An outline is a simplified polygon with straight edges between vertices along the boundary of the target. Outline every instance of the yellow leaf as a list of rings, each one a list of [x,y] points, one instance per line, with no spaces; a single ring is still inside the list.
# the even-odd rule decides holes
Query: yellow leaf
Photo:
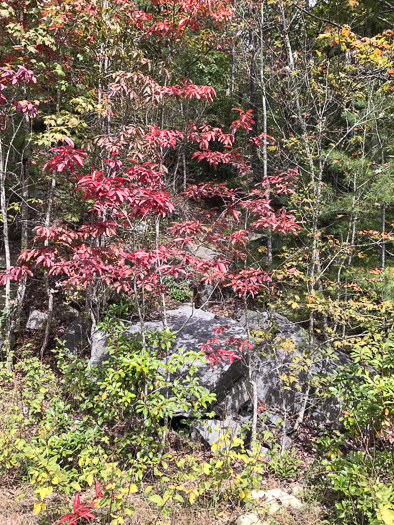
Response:
[[[53,491],[53,487],[51,486],[48,486],[44,487],[40,487],[39,489],[35,490],[35,494],[36,493],[41,497],[39,498],[43,500],[46,496],[50,496],[51,495]]]
[[[393,507],[389,504],[383,506],[378,508],[377,517],[383,521],[385,525],[394,525],[394,514]]]
[[[203,470],[206,475],[209,475],[210,471],[210,465],[206,463],[204,463],[203,466]]]
[[[41,508],[41,504],[42,506],[41,502],[37,502],[34,506],[33,513],[33,515],[36,515],[40,512]]]
[[[189,498],[190,504],[193,504],[196,498],[196,495],[194,491],[192,493],[191,491]]]
[[[130,493],[134,493],[138,492],[138,488],[137,487],[135,484],[131,484],[128,491]]]

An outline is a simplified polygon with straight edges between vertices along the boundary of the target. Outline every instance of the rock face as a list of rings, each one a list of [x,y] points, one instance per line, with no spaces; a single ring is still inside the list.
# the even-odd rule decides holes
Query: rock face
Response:
[[[223,257],[223,255],[219,252],[210,248],[192,243],[189,242],[187,245],[187,249],[196,257],[200,258],[204,260],[213,260],[218,257]]]
[[[32,312],[31,310],[26,326],[26,328],[30,330],[40,330],[44,328],[47,320],[48,316],[47,314],[38,310],[33,310]]]
[[[170,330],[177,333],[174,349],[181,348],[185,350],[193,350],[198,351],[200,343],[204,344],[215,336],[214,328],[228,326],[219,339],[223,341],[229,337],[242,338],[246,337],[244,329],[239,323],[230,319],[216,316],[209,312],[194,308],[186,304],[177,309],[167,311],[167,323]],[[199,377],[202,384],[211,391],[216,391],[229,382],[239,379],[242,375],[240,360],[236,360],[231,364],[225,361],[212,369],[209,364],[200,367]],[[93,335],[90,366],[96,366],[108,359],[107,339],[104,333],[96,331]],[[145,322],[145,330],[163,330],[162,320]],[[128,333],[137,333],[142,330],[139,322],[128,327]]]
[[[63,335],[59,340],[65,349],[66,353],[74,355],[78,355],[88,343],[89,329],[89,324],[85,318],[79,316],[68,326]]]
[[[302,407],[307,389],[307,381],[311,376],[323,370],[331,372],[342,362],[346,361],[346,356],[337,353],[338,360],[325,361],[320,351],[316,348],[311,356],[308,352],[307,336],[304,330],[281,315],[256,312],[248,312],[248,320],[243,315],[239,322],[194,308],[188,304],[167,312],[167,323],[170,330],[177,333],[173,349],[198,350],[201,343],[206,343],[215,336],[214,329],[218,327],[226,327],[219,337],[220,347],[226,348],[225,339],[233,337],[243,339],[247,338],[246,322],[255,337],[255,346],[251,353],[252,378],[256,381],[258,400],[269,406],[278,406],[291,414],[297,414]],[[212,368],[208,363],[199,367],[198,374],[200,384],[216,395],[217,401],[212,408],[223,420],[230,419],[237,425],[239,421],[247,421],[251,416],[251,389],[249,379],[249,361],[245,352],[241,359],[236,359],[231,363],[223,360]],[[340,412],[339,400],[314,398],[311,390],[307,397],[307,407],[314,406],[309,412],[319,423],[330,424],[336,421]],[[90,366],[99,366],[108,359],[107,340],[106,335],[97,331],[93,334]],[[145,329],[164,329],[161,321],[145,322]],[[129,327],[128,332],[135,333],[141,330],[140,324],[137,323]],[[211,437],[205,433],[203,439],[210,443]],[[275,426],[277,421],[266,422]],[[259,338],[264,339],[264,343],[259,344]]]
[[[283,316],[275,313],[249,311],[247,320],[249,328],[256,338],[267,338],[267,342],[260,345],[260,350],[255,353],[252,362],[256,379],[258,398],[269,406],[276,405],[292,414],[298,414],[306,402],[307,414],[320,424],[338,426],[338,418],[341,413],[341,406],[338,398],[323,398],[316,395],[313,388],[307,388],[312,378],[323,372],[328,375],[332,374],[339,366],[349,363],[349,358],[344,353],[336,352],[329,358],[325,357],[322,351],[318,346],[314,346],[310,352],[308,345],[308,337],[306,331]],[[246,326],[246,317],[244,314],[239,321],[241,325]],[[234,403],[233,397],[230,402]]]
[[[109,353],[107,348],[108,344],[108,338],[105,332],[100,331],[95,329],[92,335],[91,342],[91,356],[88,365],[90,367],[98,366],[102,366],[104,362],[108,359]]]
[[[240,436],[242,428],[242,424],[230,418],[226,418],[224,421],[216,420],[205,420],[199,421],[193,424],[193,431],[194,437],[197,433],[203,442],[211,448],[214,443],[218,441],[221,435],[228,435],[230,439],[232,439]]]

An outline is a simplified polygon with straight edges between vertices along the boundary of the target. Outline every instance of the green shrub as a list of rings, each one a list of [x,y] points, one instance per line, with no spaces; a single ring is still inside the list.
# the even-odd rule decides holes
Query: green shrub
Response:
[[[9,391],[12,401],[0,416],[0,472],[13,471],[20,479],[33,485],[38,501],[36,511],[46,510],[44,500],[54,489],[61,493],[70,494],[94,483],[94,479],[141,480],[145,471],[163,463],[166,457],[164,450],[167,429],[166,423],[175,413],[192,414],[212,402],[215,397],[199,385],[195,373],[200,363],[205,361],[204,353],[179,350],[172,354],[170,350],[175,337],[168,331],[147,333],[143,342],[140,334],[131,335],[126,332],[126,326],[120,321],[110,321],[101,327],[108,331],[110,356],[104,368],[88,369],[85,360],[71,361],[60,347],[57,352],[57,365],[63,375],[60,381],[51,369],[36,358],[27,357],[16,366],[13,373],[1,373],[1,381],[18,385]]]
[[[269,470],[274,474],[279,477],[283,479],[287,479],[294,478],[300,473],[300,470],[304,464],[297,456],[294,447],[290,453],[285,449],[282,454],[278,453],[275,449],[271,454],[271,460],[269,463]]]
[[[320,464],[324,470],[323,479],[337,508],[336,523],[359,523],[394,525],[394,458],[392,446],[391,427],[394,414],[394,342],[388,341],[383,344],[377,344],[367,348],[363,347],[355,348],[353,352],[354,362],[336,373],[331,393],[340,397],[344,409],[342,421],[345,431],[327,435],[318,440],[318,449],[321,458]]]
[[[188,281],[184,280],[178,280],[171,276],[163,276],[162,281],[166,288],[166,292],[168,296],[175,300],[179,302],[185,302],[191,299],[192,295],[192,291],[190,289]]]

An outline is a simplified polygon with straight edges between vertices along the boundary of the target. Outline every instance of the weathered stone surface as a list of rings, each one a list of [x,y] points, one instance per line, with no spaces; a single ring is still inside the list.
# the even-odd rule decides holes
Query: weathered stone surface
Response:
[[[261,520],[258,515],[253,513],[249,513],[239,517],[236,521],[236,525],[268,525],[270,524],[266,521]]]
[[[196,257],[206,260],[212,260],[218,257],[223,257],[223,255],[219,252],[210,248],[192,243],[189,242],[187,245],[187,249]]]
[[[262,418],[262,419],[268,427],[275,427],[282,431],[284,426],[286,434],[291,432],[293,428],[289,422],[287,421],[285,422],[283,418],[284,417],[279,414],[275,413],[275,412],[268,411],[263,413]]]
[[[299,498],[304,496],[305,494],[305,490],[302,486],[296,485],[292,488],[292,493],[294,496]]]
[[[265,234],[251,232],[248,234],[248,238],[249,242],[252,242],[263,239],[267,237],[267,235]]]
[[[201,285],[200,284],[198,293],[196,297],[196,301],[195,303],[198,307],[203,306],[201,307],[208,305],[213,299],[213,298],[215,291],[214,287],[211,285],[204,284],[206,285]]]
[[[67,354],[78,355],[88,343],[89,331],[90,327],[88,322],[84,317],[78,316],[66,329],[63,335],[59,340]]]
[[[89,361],[89,367],[102,366],[104,362],[108,359],[109,355],[107,347],[108,345],[108,338],[105,332],[100,331],[96,329],[92,332],[91,343],[91,357]]]
[[[33,310],[32,312],[31,310],[26,326],[26,328],[32,330],[40,330],[44,328],[47,320],[48,316],[47,314],[38,310]]]
[[[213,444],[219,440],[221,436],[226,435],[230,437],[230,439],[240,437],[242,428],[242,424],[230,418],[228,418],[222,421],[218,420],[204,420],[193,423],[193,434],[199,436],[204,444],[208,445],[211,448]]]
[[[293,443],[292,439],[287,435],[285,435],[281,437],[280,441],[281,445],[283,442],[283,446],[285,450],[289,450],[293,447]]]
[[[323,356],[321,349],[316,346],[309,352],[307,333],[295,323],[276,313],[254,312],[249,311],[247,321],[250,330],[261,331],[269,336],[269,341],[262,350],[256,349],[252,363],[256,379],[258,398],[268,405],[285,407],[288,413],[296,414],[301,410],[308,387],[308,381],[314,376],[322,372],[331,374],[341,365],[348,364],[349,360],[345,353],[337,352],[329,359]],[[316,422],[328,425],[337,425],[341,410],[340,400],[334,397],[328,399],[315,396],[312,388],[308,393],[307,402],[307,412]],[[286,383],[280,378],[289,376],[293,368],[297,368],[305,368],[296,374],[297,382]],[[245,313],[240,320],[241,325],[246,325]],[[308,406],[313,408],[308,412]]]
[[[177,333],[173,349],[193,350],[198,351],[200,343],[206,343],[215,336],[214,328],[220,326],[228,326],[218,340],[223,342],[227,337],[246,338],[245,329],[237,322],[227,318],[218,317],[211,313],[196,309],[186,303],[179,308],[167,311],[167,324],[169,329]],[[218,364],[213,369],[208,363],[200,366],[199,373],[200,383],[210,391],[219,394],[228,390],[228,385],[240,379],[245,372],[241,360],[234,360],[233,364],[226,361]],[[107,343],[107,337],[101,332],[96,331],[92,337],[92,348],[90,366],[99,365],[108,358]],[[150,321],[145,323],[145,330],[163,330],[163,325],[161,321]],[[141,331],[140,322],[128,327],[128,333],[137,333]]]
[[[274,489],[266,491],[259,491],[253,490],[251,493],[252,499],[259,500],[262,505],[267,508],[268,513],[272,515],[279,511],[282,507],[287,508],[291,507],[297,510],[300,510],[305,507],[301,500],[292,494],[288,494],[288,493],[280,489]]]

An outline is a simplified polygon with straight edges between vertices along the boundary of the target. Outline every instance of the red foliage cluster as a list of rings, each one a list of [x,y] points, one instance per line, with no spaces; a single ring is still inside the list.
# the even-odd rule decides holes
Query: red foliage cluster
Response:
[[[35,103],[27,101],[28,100],[20,101],[14,100],[15,108],[17,112],[21,112],[27,114],[33,118],[37,117],[38,113],[38,107]]]
[[[10,69],[4,68],[0,68],[1,73],[0,76],[0,82],[3,84],[7,84],[7,82],[11,82],[12,85],[23,83],[27,84],[32,83],[37,83],[37,79],[32,71],[23,66],[19,65],[17,71]]]
[[[239,114],[227,133],[217,126],[191,124],[183,132],[151,125],[127,125],[111,135],[103,136],[96,142],[110,157],[98,169],[94,166],[87,172],[84,165],[87,154],[66,137],[62,139],[63,144],[50,150],[52,157],[44,164],[44,170],[65,174],[75,183],[75,190],[80,199],[89,204],[90,220],[78,226],[58,223],[35,229],[34,245],[20,254],[17,266],[4,272],[0,281],[17,280],[32,274],[35,267],[58,279],[58,285],[84,288],[90,283],[101,282],[119,293],[136,294],[141,289],[154,294],[164,293],[161,275],[189,278],[205,283],[229,287],[241,298],[254,297],[268,286],[272,276],[260,268],[237,268],[233,261],[245,259],[245,249],[250,234],[254,229],[296,233],[299,227],[291,211],[274,209],[271,202],[272,195],[292,193],[292,179],[298,174],[291,170],[265,179],[251,190],[230,188],[224,183],[208,182],[189,186],[184,197],[194,200],[215,199],[220,203],[219,208],[169,226],[166,244],[150,250],[131,249],[120,234],[137,228],[139,220],[170,216],[175,208],[163,182],[163,150],[176,148],[182,141],[198,148],[191,157],[217,168],[221,164],[232,166],[241,174],[247,174],[252,170],[248,153],[235,146],[238,133],[247,134],[254,129],[253,111],[234,108]],[[142,100],[155,104],[171,99],[212,101],[216,93],[211,86],[200,86],[187,79],[175,85],[161,85],[150,76],[137,70],[132,72],[117,71],[113,76],[106,95],[113,108],[118,100],[122,108],[126,99],[139,104]],[[204,16],[219,24],[231,16],[234,7],[227,1],[200,0],[174,1],[178,9],[176,18],[169,24],[165,16],[171,2],[162,2],[163,21],[149,25],[153,17],[142,11],[128,10],[127,0],[118,0],[119,12],[130,18],[147,35],[153,33],[177,38],[186,27],[198,30]],[[225,345],[234,345],[234,351],[220,347],[219,338],[215,337],[202,346],[211,365],[223,359],[234,360],[249,342],[229,338]],[[38,80],[30,70],[21,67],[16,71],[0,68],[0,105],[7,101],[1,93],[10,85],[34,83]],[[205,243],[219,250],[206,259],[189,248],[197,242]],[[37,107],[34,103],[25,100],[14,102],[17,110],[32,116],[37,116]],[[250,140],[257,146],[270,137],[261,135]],[[73,516],[84,508],[77,500]],[[143,64],[150,62],[141,58]]]
[[[215,337],[207,341],[207,343],[198,345],[205,354],[211,368],[214,368],[215,364],[227,359],[231,364],[236,359],[241,359],[241,355],[245,348],[253,348],[252,344],[247,340],[233,337],[227,338],[222,343],[217,335],[222,335],[225,330],[228,329],[228,326],[220,326],[214,328]],[[221,345],[226,345],[227,349],[224,349]],[[231,350],[227,348],[232,346],[235,348]]]
[[[55,171],[62,172],[67,171],[74,174],[76,173],[75,167],[83,167],[83,159],[88,155],[80,149],[75,149],[75,146],[72,140],[67,137],[63,137],[63,141],[67,144],[64,146],[53,148],[50,151],[57,153],[54,157],[44,165],[44,169],[51,171]]]
[[[65,515],[55,524],[59,525],[63,523],[67,523],[67,525],[77,525],[80,519],[96,519],[96,516],[92,513],[90,509],[98,505],[98,500],[104,497],[101,488],[100,484],[95,478],[95,486],[96,496],[94,500],[89,504],[85,505],[81,503],[79,494],[76,495],[73,502],[73,512]]]
[[[0,105],[5,105],[10,102],[6,98],[1,91],[4,91],[8,85],[15,86],[21,84],[26,84],[37,83],[37,79],[33,72],[24,67],[19,65],[16,71],[2,67],[0,70]],[[38,113],[38,109],[36,103],[25,100],[19,101],[12,98],[12,103],[15,105],[16,111],[25,113],[32,117],[36,117]]]

